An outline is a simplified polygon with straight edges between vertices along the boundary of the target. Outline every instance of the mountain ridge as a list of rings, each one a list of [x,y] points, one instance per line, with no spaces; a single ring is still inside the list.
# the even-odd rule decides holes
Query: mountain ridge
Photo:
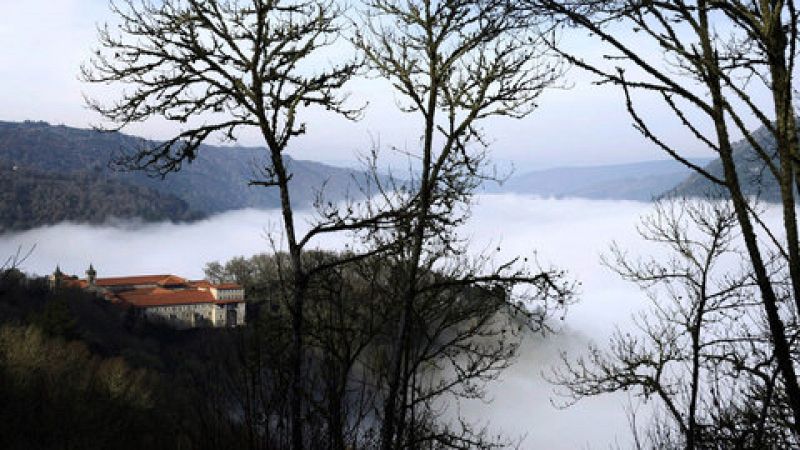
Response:
[[[128,195],[137,192],[157,203],[152,210],[158,214],[144,215],[146,220],[184,220],[188,217],[193,219],[230,210],[246,208],[268,209],[280,207],[278,188],[267,188],[247,185],[260,169],[268,164],[266,149],[257,147],[230,147],[203,144],[199,149],[197,157],[191,164],[184,164],[180,171],[168,174],[164,179],[154,178],[141,171],[111,171],[108,167],[116,154],[156,142],[118,132],[106,132],[50,124],[39,121],[12,122],[0,121],[0,161],[9,166],[15,166],[20,174],[39,174],[45,183],[61,176],[60,183],[72,186],[85,182],[85,176],[95,176],[105,180],[104,188],[117,191],[130,200]],[[311,207],[318,197],[318,191],[324,187],[325,198],[332,201],[340,200],[358,190],[355,181],[366,176],[363,172],[285,156],[287,167],[293,176],[290,186],[290,194],[294,205],[299,208]],[[7,185],[3,189],[13,191],[20,195],[5,195],[0,204],[0,211],[24,208],[43,210],[42,198],[34,205],[29,197],[21,196],[20,186]],[[92,216],[92,223],[102,219],[85,211],[76,211],[72,216],[61,211],[56,216],[41,214],[41,218],[29,217],[23,222],[35,226],[49,224],[55,216],[64,220],[81,219]],[[117,208],[124,215],[120,218],[135,217],[142,211],[141,207]],[[24,184],[30,188],[37,187],[29,175]],[[12,228],[8,221],[0,219],[0,228]],[[180,207],[176,200],[184,201],[187,208]],[[87,207],[83,200],[79,198],[75,203]],[[175,214],[168,214],[169,208],[176,208]],[[78,192],[70,186],[69,191]]]
[[[676,186],[690,174],[690,169],[675,160],[666,159],[605,165],[560,167],[527,172],[509,178],[501,187],[487,188],[487,192],[502,192],[537,195],[545,197],[566,198],[572,197],[593,199],[649,201],[659,197]],[[703,164],[712,160],[697,158],[693,162]]]
[[[93,224],[101,224],[113,218],[139,218],[145,221],[190,221],[200,219],[203,215],[190,210],[186,202],[174,196],[143,187],[128,185],[93,172],[79,172],[63,174],[26,169],[0,161],[0,232],[30,229],[39,226],[68,221]]]
[[[737,168],[737,172],[743,193],[747,196],[757,197],[761,200],[772,203],[780,203],[780,190],[777,180],[766,168],[766,164],[757,156],[755,151],[747,140],[743,138],[732,145],[734,163]],[[702,197],[726,195],[726,191],[697,173],[692,173],[681,183],[674,188],[668,195],[677,196]],[[777,160],[776,143],[773,135],[763,126],[752,133],[752,137],[765,151],[774,155],[776,164]],[[724,178],[721,160],[716,158],[703,167],[706,171],[719,178]]]
[[[243,208],[272,209],[280,206],[278,189],[247,185],[259,169],[268,165],[268,153],[265,148],[202,145],[194,161],[162,179],[152,177],[141,171],[114,172],[107,168],[115,154],[158,142],[118,132],[103,132],[35,121],[17,122],[0,122],[0,231],[25,229],[66,220],[99,224],[110,217],[181,221],[194,220],[218,213]],[[483,190],[488,193],[514,193],[560,198],[571,197],[593,199],[649,201],[666,196],[707,196],[713,189],[712,184],[675,160],[667,159],[594,166],[558,167],[527,172],[510,177],[502,186],[485,185]],[[285,157],[285,162],[293,177],[289,188],[295,208],[306,208],[313,205],[324,185],[325,200],[338,201],[356,192],[360,180],[366,179],[363,171]],[[734,155],[744,182],[745,193],[773,202],[777,197],[777,184],[756,159],[748,143],[743,140],[734,144]],[[722,173],[719,159],[697,158],[692,161],[715,174]],[[764,129],[758,129],[753,136],[769,150],[775,148],[772,136]]]

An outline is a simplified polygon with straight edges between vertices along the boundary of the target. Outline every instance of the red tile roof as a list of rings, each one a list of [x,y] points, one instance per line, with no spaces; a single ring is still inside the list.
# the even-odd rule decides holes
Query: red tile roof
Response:
[[[137,276],[98,278],[95,283],[98,288],[106,288],[142,286],[154,286],[150,287],[136,288],[115,293],[113,288],[109,291],[101,289],[102,295],[113,302],[119,302],[129,306],[144,308],[149,307],[183,305],[204,304],[215,304],[219,305],[240,303],[244,300],[216,300],[210,291],[211,287],[222,290],[243,289],[238,284],[228,283],[214,285],[206,280],[195,280],[191,281],[174,275],[146,275]],[[65,285],[84,288],[89,288],[88,280],[63,277],[62,281]]]
[[[180,285],[184,285],[188,284],[187,280],[177,276],[171,275],[157,283],[162,286]]]
[[[164,306],[185,305],[215,303],[222,303],[216,301],[210,292],[201,290],[172,290],[160,288],[154,288],[150,289],[139,289],[120,293],[116,295],[123,301],[137,307],[147,307]]]
[[[185,284],[186,280],[182,278],[171,275],[147,275],[143,276],[114,277],[108,278],[98,278],[95,285],[103,287],[138,285],[164,285]]]
[[[192,280],[188,282],[189,286],[195,287],[198,288],[208,288],[212,287],[212,285],[209,281],[205,280]]]

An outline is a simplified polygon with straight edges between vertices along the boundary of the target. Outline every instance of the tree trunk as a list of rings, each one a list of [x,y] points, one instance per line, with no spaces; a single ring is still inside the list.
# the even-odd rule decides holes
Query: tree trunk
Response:
[[[705,59],[707,77],[706,82],[712,98],[714,124],[718,142],[720,159],[722,163],[724,176],[753,269],[766,315],[773,343],[776,361],[785,383],[786,393],[795,421],[793,428],[796,435],[800,433],[800,390],[784,325],[779,314],[778,300],[758,245],[758,240],[750,216],[747,200],[743,193],[735,164],[729,135],[725,121],[725,104],[719,72],[720,68],[718,56],[711,43],[706,2],[699,3],[699,14],[704,33],[700,36]],[[784,197],[784,218],[788,214]],[[793,215],[794,207],[793,202],[789,206]]]

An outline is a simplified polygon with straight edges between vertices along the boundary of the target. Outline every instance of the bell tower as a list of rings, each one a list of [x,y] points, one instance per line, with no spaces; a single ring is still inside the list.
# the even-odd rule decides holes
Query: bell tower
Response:
[[[88,286],[93,289],[96,285],[96,274],[97,274],[91,263],[87,271],[86,271]]]
[[[59,265],[57,265],[55,270],[52,275],[49,276],[50,286],[51,289],[56,289],[60,288],[62,279],[64,275],[61,270]]]

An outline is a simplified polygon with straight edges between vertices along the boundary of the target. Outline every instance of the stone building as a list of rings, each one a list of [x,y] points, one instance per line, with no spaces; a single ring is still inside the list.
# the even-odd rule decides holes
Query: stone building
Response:
[[[52,276],[62,286],[74,286],[93,291],[112,302],[133,308],[143,317],[148,320],[162,322],[178,329],[202,327],[227,327],[245,325],[245,297],[243,287],[236,284],[213,284],[205,280],[189,280],[173,275],[149,275],[103,278],[98,278],[95,270],[91,264],[84,278],[66,277],[57,272]]]

